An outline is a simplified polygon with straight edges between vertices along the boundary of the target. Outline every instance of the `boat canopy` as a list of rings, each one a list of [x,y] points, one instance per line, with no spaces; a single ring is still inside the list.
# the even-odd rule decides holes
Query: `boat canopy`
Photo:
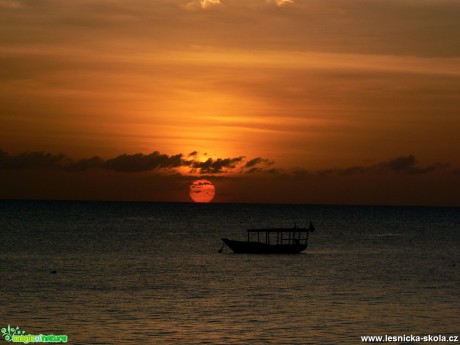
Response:
[[[308,232],[312,231],[308,228],[268,228],[266,229],[248,229],[247,231],[248,233],[253,232],[253,233],[256,232],[287,232]]]
[[[249,229],[247,231],[247,241],[250,242],[252,237],[256,236],[256,242],[268,244],[287,245],[291,245],[295,244],[300,245],[306,245],[308,241],[308,236],[310,232],[314,231],[312,225],[308,228],[299,228],[295,227],[291,228],[271,228]]]

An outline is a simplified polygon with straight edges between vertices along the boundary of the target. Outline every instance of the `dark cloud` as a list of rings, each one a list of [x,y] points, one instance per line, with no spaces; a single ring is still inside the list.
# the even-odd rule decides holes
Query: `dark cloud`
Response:
[[[53,168],[71,171],[84,171],[93,168],[99,168],[123,172],[138,172],[164,168],[172,168],[181,166],[185,164],[181,154],[174,155],[170,156],[156,151],[150,154],[146,155],[140,153],[132,155],[124,154],[105,161],[101,158],[96,156],[88,159],[73,160],[62,154],[56,155],[44,152],[28,152],[15,155],[11,155],[4,151],[0,151],[0,169],[23,169],[46,168]]]
[[[410,155],[405,157],[398,157],[389,161],[381,163],[374,167],[375,170],[381,172],[391,172],[411,174],[422,174],[426,173],[431,172],[439,168],[447,167],[448,164],[439,163],[424,167],[420,166],[414,155]]]
[[[416,167],[418,163],[414,155],[410,155],[405,157],[398,157],[388,161],[381,163],[374,167],[375,170],[382,172],[389,172],[387,171],[396,172],[402,172],[411,173],[422,170]]]
[[[262,170],[261,168],[254,168],[256,167],[252,168],[245,173],[250,174],[251,174],[259,172],[263,171]]]
[[[303,169],[299,169],[294,171],[293,170],[293,175],[300,177],[304,177],[311,176],[313,175],[308,171]]]
[[[269,167],[273,165],[274,161],[267,159],[259,157],[252,159],[247,162],[246,163],[243,168],[249,168],[249,170],[246,170],[245,173],[250,174],[262,173],[277,174],[281,172],[280,170],[276,169],[265,169],[265,167]]]
[[[362,167],[356,166],[348,168],[342,170],[341,174],[345,176],[348,175],[352,175],[357,174],[364,173],[366,169]]]
[[[264,164],[268,166],[270,166],[274,164],[274,162],[268,159],[260,158],[262,157],[257,157],[247,162],[244,167],[246,168],[250,168],[260,164]]]
[[[67,166],[67,170],[72,171],[84,171],[90,169],[103,167],[102,166],[104,163],[103,159],[97,156],[87,159],[82,159],[75,162]]]
[[[209,158],[204,162],[195,161],[196,150],[189,155],[190,159],[184,159],[182,154],[171,155],[163,154],[157,151],[151,153],[146,155],[141,153],[133,154],[123,154],[111,159],[105,160],[97,156],[87,159],[73,160],[62,154],[55,155],[44,152],[29,152],[12,155],[4,151],[0,150],[0,169],[6,170],[21,169],[48,168],[79,172],[97,168],[119,172],[135,173],[161,169],[172,169],[182,167],[187,167],[191,169],[191,172],[198,172],[201,174],[219,174],[234,169],[243,162],[244,156],[229,158]]]
[[[62,166],[65,159],[65,155],[61,154],[54,155],[49,153],[43,152],[29,152],[21,153],[17,155],[11,155],[4,151],[0,151],[0,169],[25,169],[48,168],[53,168]]]
[[[194,151],[190,153],[189,152],[188,157],[195,157],[199,154],[198,153],[197,151]]]
[[[197,171],[201,174],[217,174],[222,173],[229,169],[234,169],[238,163],[242,163],[244,156],[239,157],[222,159],[220,158],[216,159],[208,158],[205,162],[201,162],[195,161],[191,162],[192,172]]]
[[[385,173],[408,174],[423,174],[435,171],[436,170],[449,167],[449,164],[443,163],[438,163],[428,166],[421,166],[415,156],[411,154],[412,155],[398,157],[369,166],[356,166],[339,169],[333,169],[323,170],[318,173],[320,175],[330,175],[334,174],[342,176],[370,173]]]
[[[175,168],[184,165],[184,161],[181,154],[170,156],[156,151],[148,155],[145,155],[140,153],[132,155],[124,154],[112,159],[107,160],[103,165],[103,168],[121,172],[139,172],[152,170],[162,168]]]
[[[354,167],[350,167],[341,169],[331,169],[323,170],[318,173],[320,175],[327,175],[336,174],[342,176],[346,176],[350,175],[361,174],[369,171],[372,169],[369,167],[352,166]]]
[[[271,168],[273,169],[264,170],[263,172],[270,174],[277,175],[283,174],[284,172],[284,170],[283,169]]]
[[[279,175],[283,173],[283,170],[281,169],[271,168],[273,169],[267,169],[255,167],[252,168],[246,171],[246,174],[264,173],[267,174]]]

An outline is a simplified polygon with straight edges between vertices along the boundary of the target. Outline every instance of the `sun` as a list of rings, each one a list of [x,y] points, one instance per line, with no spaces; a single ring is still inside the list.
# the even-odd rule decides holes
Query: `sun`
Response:
[[[215,187],[209,180],[203,179],[194,181],[189,188],[189,194],[192,200],[197,203],[207,203],[211,202],[214,198],[215,194]]]

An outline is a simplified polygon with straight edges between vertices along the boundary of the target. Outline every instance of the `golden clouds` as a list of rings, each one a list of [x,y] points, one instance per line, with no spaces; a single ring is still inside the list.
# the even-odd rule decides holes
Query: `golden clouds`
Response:
[[[205,9],[217,6],[221,6],[224,3],[220,0],[195,0],[188,2],[184,7],[188,9],[193,9],[200,8]],[[275,5],[280,7],[288,5],[294,4],[294,0],[266,0],[264,1],[268,4],[275,4]],[[252,1],[248,1],[249,5],[252,6]],[[259,4],[263,2],[263,0],[259,0]],[[231,0],[228,2],[232,4]],[[235,4],[235,2],[232,3]]]
[[[266,0],[268,4],[269,3],[273,3],[280,7],[283,6],[294,4],[294,0]]]
[[[197,9],[208,9],[214,7],[218,7],[222,5],[221,1],[219,0],[194,0],[185,4],[183,8],[192,10]]]
[[[206,8],[214,6],[218,6],[221,5],[221,1],[219,0],[200,0],[200,3],[201,7],[206,9]]]

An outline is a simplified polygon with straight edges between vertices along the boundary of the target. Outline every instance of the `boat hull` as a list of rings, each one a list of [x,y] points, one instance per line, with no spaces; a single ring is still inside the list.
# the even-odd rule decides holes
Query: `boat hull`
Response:
[[[272,245],[264,243],[258,242],[239,241],[222,238],[223,242],[235,253],[258,254],[298,254],[307,249],[307,244],[288,244],[290,245],[282,244]]]

